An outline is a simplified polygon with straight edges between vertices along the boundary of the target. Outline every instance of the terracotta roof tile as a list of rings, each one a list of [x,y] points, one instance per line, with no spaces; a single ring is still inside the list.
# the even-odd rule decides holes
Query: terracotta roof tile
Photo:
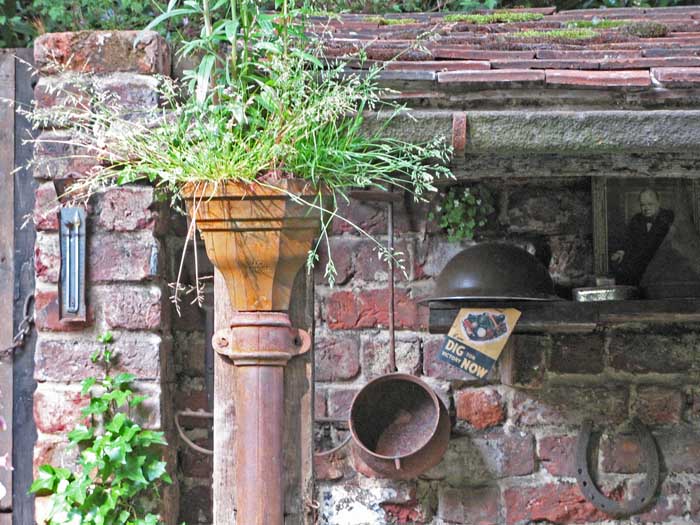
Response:
[[[652,85],[649,71],[587,71],[565,70],[545,70],[546,83],[554,85],[590,86],[613,87],[644,87]]]
[[[397,97],[440,97],[440,89],[468,85],[470,90],[538,85],[556,88],[582,86],[598,89],[614,88],[652,91],[657,87],[700,87],[700,5],[669,8],[634,8],[592,9],[556,12],[554,8],[522,9],[510,10],[505,13],[516,13],[518,21],[481,23],[489,20],[449,17],[449,13],[418,13],[384,15],[386,20],[358,14],[342,15],[339,19],[315,18],[313,28],[324,40],[327,57],[350,59],[353,70],[368,68],[371,64],[387,63],[381,81],[399,81],[403,87]],[[602,20],[615,21],[616,26],[597,27]],[[361,52],[369,60],[352,62]],[[576,21],[580,27],[570,32]]]
[[[530,70],[526,69],[498,69],[500,70],[478,71],[454,71],[438,73],[438,84],[457,83],[469,84],[480,83],[487,83],[491,84],[506,83],[519,83],[523,82],[534,83],[542,83],[545,79],[545,75],[543,71]]]

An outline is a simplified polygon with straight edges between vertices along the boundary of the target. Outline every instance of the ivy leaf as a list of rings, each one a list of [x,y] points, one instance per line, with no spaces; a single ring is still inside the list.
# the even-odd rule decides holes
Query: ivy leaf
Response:
[[[114,387],[119,388],[130,383],[134,381],[136,375],[129,373],[119,373],[114,379]]]
[[[68,433],[68,437],[71,442],[75,444],[80,443],[84,441],[92,440],[94,436],[94,432],[93,428],[89,428],[85,425],[81,424],[75,427],[75,429]]]
[[[166,470],[166,463],[163,461],[155,461],[145,466],[145,475],[148,481],[153,481],[158,479],[165,474]]]
[[[83,395],[87,395],[92,387],[96,382],[96,379],[93,377],[89,377],[82,382],[81,394]]]

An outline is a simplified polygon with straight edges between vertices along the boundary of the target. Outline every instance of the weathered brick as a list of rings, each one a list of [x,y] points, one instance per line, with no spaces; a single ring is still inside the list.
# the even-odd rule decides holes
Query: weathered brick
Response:
[[[34,420],[37,428],[41,433],[54,434],[64,433],[74,428],[82,419],[81,410],[89,404],[89,396],[82,396],[79,387],[68,387],[52,384],[39,384],[34,394],[34,403],[33,408]]]
[[[681,415],[684,404],[684,396],[680,391],[671,389],[653,386],[639,387],[637,391],[637,396],[632,407],[632,411],[638,415],[643,422],[649,425],[662,424],[677,423],[681,420]]]
[[[326,301],[326,313],[325,318],[330,328],[340,330],[361,328],[388,327],[388,311],[389,291],[385,289],[365,290],[355,292],[347,291],[334,292]],[[419,306],[406,289],[396,289],[395,296],[395,327],[401,329],[421,329],[427,327],[427,308]]]
[[[440,463],[422,475],[426,479],[443,481],[451,486],[477,485],[508,477],[525,476],[534,472],[535,464],[534,438],[531,434],[518,431],[507,433],[500,430],[492,430],[481,436],[454,438],[450,441],[447,452]]]
[[[535,55],[534,51],[504,51],[484,50],[470,49],[463,46],[448,46],[439,45],[431,47],[434,58],[445,59],[484,60],[507,59],[531,59]]]
[[[601,373],[604,368],[604,338],[602,334],[588,334],[584,335],[565,335],[553,336],[551,348],[549,370],[558,373],[581,374],[594,374]]]
[[[59,320],[59,306],[58,293],[56,289],[51,290],[36,290],[34,302],[34,319],[35,325],[38,330],[53,331],[80,331],[94,323],[94,307],[89,303],[87,307],[86,321]]]
[[[500,490],[496,487],[464,488],[457,489],[441,486],[438,493],[438,517],[450,523],[490,525],[494,525],[500,522]]]
[[[626,388],[620,387],[602,387],[598,388],[563,386],[555,386],[545,390],[529,391],[518,391],[514,392],[511,416],[512,420],[517,424],[526,426],[544,424],[566,424],[579,425],[583,419],[591,419],[602,424],[617,424],[626,420],[628,416],[627,406],[628,392]]]
[[[413,524],[418,525],[428,523],[428,515],[426,509],[416,499],[401,503],[385,502],[379,503],[384,511],[387,523],[404,524]]]
[[[431,236],[424,242],[419,243],[416,249],[416,274],[414,278],[437,277],[451,259],[469,245],[474,244],[470,242],[458,243],[447,241],[444,237]]]
[[[55,188],[52,182],[48,182],[39,185],[35,193],[35,200],[33,218],[34,226],[37,231],[57,231],[59,224],[59,204]]]
[[[541,59],[525,60],[512,60],[495,60],[491,61],[491,66],[495,69],[580,69],[595,70],[600,69],[599,61],[595,60],[556,59],[546,60]]]
[[[517,83],[540,84],[544,83],[545,79],[545,75],[543,71],[530,69],[494,69],[486,71],[473,70],[463,71],[456,71],[442,72],[438,74],[438,84],[450,84],[454,83],[465,84],[504,84]]]
[[[700,68],[695,67],[691,68],[683,67],[660,67],[656,68],[652,68],[651,73],[655,79],[665,85],[674,87],[697,86],[700,82]],[[683,60],[688,60],[684,58]]]
[[[547,184],[536,183],[524,185],[509,186],[501,191],[507,195],[507,205],[500,211],[510,232],[552,235],[571,234],[586,234],[592,231],[592,222],[590,189],[589,185],[560,182]]]
[[[68,73],[54,76],[41,76],[38,80],[34,90],[34,98],[37,108],[44,109],[53,108],[59,106],[63,108],[74,108],[84,110],[88,110],[90,103],[89,91],[91,83],[89,77],[86,75]]]
[[[88,237],[88,279],[93,282],[130,281],[140,281],[152,278],[158,275],[158,261],[160,250],[160,244],[149,231],[140,233],[96,234]]]
[[[329,390],[328,393],[327,409],[329,417],[340,418],[345,419],[349,417],[352,402],[359,389],[360,388],[339,388]]]
[[[364,378],[369,379],[388,373],[395,372],[390,368],[389,357],[389,337],[384,333],[379,334],[363,335],[361,339],[362,357],[362,367]],[[420,341],[416,335],[398,333],[395,338],[395,360],[398,371],[410,374],[421,368],[420,355]]]
[[[664,461],[666,467],[669,471],[679,473],[685,473],[700,474],[700,429],[692,425],[673,425],[670,428],[654,432],[654,435]]]
[[[330,253],[333,261],[333,265],[336,273],[335,278],[335,285],[341,285],[346,284],[354,275],[354,268],[355,248],[359,242],[357,239],[344,237],[330,237]],[[325,273],[329,258],[328,253],[328,247],[324,245],[320,250],[319,259],[315,266],[315,282],[319,284],[324,284],[327,280]]]
[[[689,492],[690,490],[690,515],[691,519],[696,519],[700,518],[700,483],[695,483],[690,485]]]
[[[584,60],[596,60],[620,58],[626,58],[641,57],[641,52],[637,50],[588,50],[590,49],[576,50],[544,49],[539,49],[536,54],[538,59]]]
[[[629,474],[641,472],[644,459],[642,456],[641,446],[638,437],[633,434],[616,434],[614,435],[606,434],[601,438],[600,445],[602,459],[601,463],[604,471],[609,472]]]
[[[455,393],[455,405],[457,418],[467,422],[476,429],[483,429],[503,423],[506,417],[504,405],[502,398],[499,392],[492,388],[482,388],[480,389],[468,389],[459,391]]]
[[[357,243],[354,248],[355,252],[354,277],[360,279],[367,281],[388,281],[390,271],[389,266],[384,253],[381,252],[378,246],[375,242],[368,240],[364,240]],[[413,264],[412,249],[409,242],[401,240],[395,243],[395,282],[405,281],[411,277]]]
[[[314,412],[315,416],[320,417],[327,417],[326,402],[326,392],[323,390],[317,388],[315,391],[314,400]]]
[[[186,376],[190,376],[203,377],[205,373],[205,333],[202,331],[195,331],[173,330],[173,344],[175,363],[177,373]],[[176,326],[179,328],[179,321]]]
[[[36,67],[43,73],[52,73],[62,69],[81,72],[108,73],[122,71],[150,74],[170,74],[170,54],[165,39],[154,31],[143,33],[139,31],[82,31],[80,32],[50,33],[39,36],[34,43],[34,58]],[[135,43],[140,36],[140,43]]]
[[[51,283],[58,283],[60,272],[60,248],[58,235],[38,232],[36,237],[34,253],[34,264],[36,276],[38,280]]]
[[[630,373],[682,373],[687,372],[691,369],[700,367],[700,354],[696,351],[700,344],[700,335],[696,333],[674,334],[662,335],[658,334],[626,333],[613,333],[610,338],[610,362],[613,368]],[[658,358],[663,354],[663,359]]]
[[[572,477],[576,475],[575,455],[576,437],[563,435],[561,436],[547,436],[539,439],[538,454],[542,465],[550,474],[555,476]]]
[[[317,335],[314,342],[316,378],[317,381],[330,381],[347,380],[356,376],[360,372],[359,343],[359,336],[354,333],[338,335],[325,333]]]
[[[63,466],[65,468],[74,469],[77,465],[79,453],[79,449],[73,445],[64,437],[59,437],[51,435],[39,435],[33,449],[34,480],[38,474],[38,467],[46,464]]]
[[[112,231],[134,231],[154,228],[157,224],[159,213],[154,207],[154,189],[150,186],[122,186],[105,191],[100,197],[96,213],[98,214],[96,223],[99,228]]]
[[[552,343],[550,336],[530,335],[517,334],[511,337],[506,348],[504,348],[501,359],[509,359],[508,377],[502,376],[502,382],[509,385],[517,385],[535,388],[542,386],[544,380],[546,355]]]
[[[397,61],[386,63],[386,69],[390,71],[394,70],[411,71],[443,71],[466,70],[486,70],[491,68],[490,62],[486,61],[472,60],[449,60],[427,61],[412,62],[412,61]]]
[[[546,80],[546,84],[557,85],[564,85],[594,87],[646,87],[651,85],[651,81],[649,72],[644,70],[634,71],[597,71],[575,70],[561,70],[545,69]]]
[[[89,173],[99,165],[99,161],[95,155],[95,152],[83,147],[77,146],[73,137],[68,132],[59,130],[48,130],[42,132],[37,138],[34,151],[33,177],[41,179],[58,180],[72,180]]]
[[[600,60],[600,69],[604,70],[613,69],[611,70],[622,69],[647,69],[652,68],[652,75],[654,75],[654,69],[659,68],[665,69],[670,68],[676,68],[683,70],[686,66],[691,72],[693,68],[700,66],[700,57],[645,57],[641,58],[617,58]]]
[[[516,487],[505,490],[503,496],[505,507],[505,521],[507,525],[519,525],[532,522],[571,523],[582,523],[603,521],[607,519],[606,515],[597,510],[591,503],[587,501],[575,484],[550,484],[534,487]]]
[[[166,304],[162,289],[158,286],[145,286],[120,285],[114,286],[101,287],[94,292],[102,306],[105,323],[111,328],[120,328],[130,330],[163,330],[168,328],[169,309]]]
[[[188,503],[180,506],[180,513],[178,517],[178,522],[191,523],[189,524],[202,523],[213,523],[212,506],[212,489],[209,483],[206,485],[184,486],[181,490],[181,502],[186,502]]]
[[[687,408],[684,419],[690,422],[695,422],[700,420],[700,390],[692,389],[687,392],[688,399],[688,403]]]
[[[180,447],[178,454],[178,464],[184,476],[190,478],[194,478],[211,479],[213,468],[213,457],[210,455],[206,455],[192,449],[185,445]],[[192,439],[192,435],[188,437],[196,444],[207,449],[212,449],[212,440],[204,436]]]
[[[635,516],[634,520],[638,523],[674,523],[673,517],[680,520],[686,511],[686,503],[691,496],[691,492],[686,485],[671,478],[664,479],[659,492],[650,508],[645,512]],[[642,490],[642,486],[641,482],[632,482],[629,491],[628,497],[637,497],[641,496]]]
[[[99,377],[104,373],[100,366],[91,362],[90,355],[97,350],[101,349],[102,345],[90,339],[76,337],[66,338],[51,337],[41,333],[36,348],[34,377],[38,381],[77,382],[89,377]],[[136,336],[120,336],[113,345],[115,360],[112,373],[128,372],[136,375],[138,379],[151,380],[159,379],[161,375],[161,362],[168,351],[168,342],[153,334],[140,334]]]
[[[324,481],[336,481],[342,479],[346,474],[352,471],[347,452],[347,447],[329,454],[314,454],[314,474],[316,479]]]
[[[95,87],[98,91],[107,93],[111,96],[107,99],[110,103],[115,102],[120,110],[129,109],[133,109],[143,112],[157,108],[160,102],[159,89],[160,80],[154,76],[130,73],[120,72],[98,77],[95,82]]]

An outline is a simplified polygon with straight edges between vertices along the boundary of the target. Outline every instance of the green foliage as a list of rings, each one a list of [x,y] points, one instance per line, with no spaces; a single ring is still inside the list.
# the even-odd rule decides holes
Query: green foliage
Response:
[[[657,38],[666,36],[669,30],[668,26],[662,23],[647,21],[641,21],[637,22],[631,23],[624,27],[624,31],[631,35],[641,38]]]
[[[576,28],[572,29],[559,29],[543,31],[537,30],[528,30],[515,33],[506,34],[508,38],[539,39],[544,41],[559,40],[581,40],[595,38],[599,33],[593,29],[587,28]]]
[[[79,29],[136,29],[144,26],[157,14],[165,9],[166,3],[153,0],[34,0],[27,12],[31,17],[40,21],[40,26],[46,32],[52,32],[69,31]]]
[[[493,194],[486,186],[480,184],[468,187],[453,187],[448,190],[439,206],[429,216],[431,220],[437,220],[439,225],[447,234],[450,241],[457,242],[465,239],[470,240],[474,239],[480,229],[487,225],[489,218],[495,211]]]
[[[615,28],[627,25],[631,22],[627,20],[618,20],[599,18],[595,17],[589,20],[577,20],[566,22],[566,28],[572,29],[577,28],[604,29]]]
[[[186,17],[198,31],[197,37],[183,41],[180,54],[198,56],[198,67],[185,73],[184,86],[164,77],[160,88],[165,107],[151,109],[134,118],[133,109],[123,108],[107,93],[92,90],[92,104],[70,104],[71,93],[64,93],[69,103],[61,108],[37,109],[27,115],[38,128],[51,123],[71,130],[72,146],[104,155],[104,144],[109,144],[109,161],[70,187],[72,192],[90,194],[109,185],[146,180],[174,195],[188,182],[215,184],[226,179],[268,185],[261,175],[289,175],[308,180],[318,193],[310,208],[329,210],[318,242],[327,242],[327,231],[342,199],[347,200],[347,191],[356,187],[407,190],[417,199],[434,190],[435,177],[452,177],[446,163],[452,150],[442,137],[425,144],[413,144],[385,135],[384,128],[403,107],[384,101],[377,81],[380,70],[375,67],[366,74],[347,74],[344,64],[329,64],[322,57],[322,43],[306,38],[304,28],[307,12],[294,7],[292,0],[280,4],[281,13],[262,12],[254,0],[236,0],[212,3],[186,0],[181,6],[173,1],[166,12],[154,19],[147,28],[157,28],[175,18]],[[367,110],[385,110],[386,119],[370,133],[363,126]],[[330,282],[334,280],[332,263],[325,269]],[[309,260],[316,259],[317,244]]]
[[[399,25],[414,24],[419,22],[415,19],[411,18],[388,18],[375,16],[373,17],[367,17],[365,20],[368,22],[374,22],[381,26],[384,25]]]
[[[108,371],[101,381],[91,377],[82,382],[82,395],[91,394],[90,403],[81,413],[91,424],[78,423],[68,435],[71,444],[80,448],[79,467],[75,472],[59,467],[44,465],[39,468],[38,474],[29,491],[39,496],[51,495],[52,505],[48,525],[159,525],[158,516],[148,511],[159,498],[158,488],[162,482],[172,483],[165,469],[166,464],[161,458],[161,448],[167,444],[162,433],[143,429],[128,417],[129,410],[139,405],[146,398],[134,394],[131,388],[134,376],[127,373],[109,376],[111,353],[107,346],[92,359],[102,362]],[[112,342],[111,333],[98,339],[105,344]]]
[[[449,22],[465,22],[477,24],[508,23],[519,22],[537,21],[543,19],[544,15],[540,13],[526,12],[497,12],[488,14],[454,14],[446,15],[444,19]]]

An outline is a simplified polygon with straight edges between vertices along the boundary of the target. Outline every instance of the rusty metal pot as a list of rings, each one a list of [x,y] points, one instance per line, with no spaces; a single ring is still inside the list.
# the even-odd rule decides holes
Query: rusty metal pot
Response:
[[[352,404],[349,425],[354,443],[354,453],[358,470],[369,476],[397,479],[412,479],[439,463],[447,449],[450,433],[450,423],[446,407],[430,387],[416,377],[399,372],[379,377],[365,385],[355,397]]]
[[[484,242],[465,249],[450,260],[437,278],[434,294],[421,302],[434,301],[501,300],[526,301],[531,300],[543,301],[560,299],[555,295],[553,282],[546,268],[532,255],[523,249],[511,244],[495,242]]]

